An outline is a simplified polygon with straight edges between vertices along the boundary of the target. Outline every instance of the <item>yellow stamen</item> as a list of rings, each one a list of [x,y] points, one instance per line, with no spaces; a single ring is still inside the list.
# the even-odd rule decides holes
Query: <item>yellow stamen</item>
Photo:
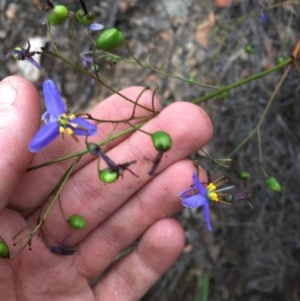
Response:
[[[212,191],[208,190],[207,194],[208,192],[208,198],[212,201],[219,202],[219,198],[217,193]]]
[[[74,135],[74,134],[73,130],[69,127],[67,128],[66,129],[67,133],[72,136]]]
[[[211,192],[211,191],[215,191],[217,187],[215,185],[212,181],[211,183],[209,183],[208,187],[207,185],[207,190]]]

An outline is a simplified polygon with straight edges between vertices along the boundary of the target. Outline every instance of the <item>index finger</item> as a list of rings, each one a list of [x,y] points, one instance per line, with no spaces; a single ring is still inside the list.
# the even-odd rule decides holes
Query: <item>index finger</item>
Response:
[[[131,124],[137,124],[141,118],[151,116],[153,111],[160,111],[160,105],[159,100],[154,96],[154,92],[141,87],[131,87],[120,91],[120,94],[115,94],[98,104],[90,111],[91,115],[98,119],[117,121],[115,122],[104,122],[98,125],[98,131],[97,135],[91,137],[90,141],[99,142],[106,138],[114,132],[119,132],[129,127],[127,123],[121,122],[117,123],[118,120],[132,119]],[[10,200],[10,204],[16,208],[24,210],[27,209],[33,209],[41,203],[45,197],[50,194],[70,165],[72,161],[68,160],[59,163],[47,166],[31,172],[24,173],[15,191]],[[65,140],[57,139],[44,149],[36,154],[31,165],[37,165],[77,151],[85,148],[84,142],[84,138],[79,138],[79,144],[70,137],[66,137]],[[84,156],[76,167],[77,170],[95,159],[95,157],[89,156]],[[111,142],[105,146],[106,150],[110,149],[125,139],[128,135],[123,136]],[[127,101],[122,95],[131,99],[132,102]],[[132,116],[134,110],[134,120]]]

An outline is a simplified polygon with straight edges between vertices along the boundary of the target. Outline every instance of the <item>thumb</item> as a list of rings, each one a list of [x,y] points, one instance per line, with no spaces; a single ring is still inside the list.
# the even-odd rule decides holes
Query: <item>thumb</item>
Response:
[[[1,177],[0,188],[0,211],[7,205],[10,196],[17,184],[18,179],[26,169],[30,163],[33,155],[28,150],[28,145],[31,139],[34,135],[39,126],[40,120],[40,111],[39,96],[36,90],[32,84],[23,78],[16,76],[10,76],[0,82],[0,173]]]

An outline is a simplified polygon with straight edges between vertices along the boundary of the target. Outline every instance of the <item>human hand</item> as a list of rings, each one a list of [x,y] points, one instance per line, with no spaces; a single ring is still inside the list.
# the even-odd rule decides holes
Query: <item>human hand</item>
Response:
[[[107,185],[99,181],[96,170],[97,159],[91,156],[85,156],[79,163],[75,172],[65,186],[60,198],[65,215],[70,216],[75,213],[84,216],[87,221],[86,229],[73,231],[66,244],[74,247],[76,251],[72,256],[63,256],[51,253],[48,246],[58,245],[71,231],[62,214],[60,207],[57,203],[43,225],[43,235],[36,235],[32,241],[32,250],[26,248],[13,259],[0,259],[0,294],[2,300],[46,300],[66,301],[115,300],[127,301],[140,299],[160,276],[172,265],[180,254],[184,244],[184,234],[180,225],[169,217],[182,208],[177,195],[191,184],[193,165],[186,157],[195,150],[201,148],[211,138],[212,130],[210,119],[202,109],[189,103],[178,102],[169,106],[143,127],[150,132],[164,130],[172,136],[173,146],[164,156],[153,177],[148,174],[152,164],[149,158],[154,158],[156,153],[148,136],[138,131],[126,137],[121,138],[109,144],[106,151],[115,162],[138,161],[132,168],[139,178],[127,173],[115,183]],[[13,246],[13,236],[24,228],[22,236],[29,233],[31,227],[37,221],[40,211],[36,210],[49,195],[70,164],[66,161],[30,172],[24,172],[31,164],[36,165],[82,148],[82,144],[77,143],[68,137],[63,141],[59,138],[37,154],[29,153],[28,144],[40,126],[40,112],[39,97],[34,87],[29,82],[19,77],[14,76],[4,79],[0,84],[0,148],[1,152],[0,171],[2,178],[0,190],[0,234],[8,245],[12,254],[18,250],[18,246]],[[133,105],[114,94],[91,110],[91,114],[104,119],[121,119],[131,116]],[[99,142],[112,132],[112,125],[108,123],[99,126],[97,137],[89,137]],[[135,100],[143,88],[133,87],[124,89],[121,93]],[[138,238],[138,244],[131,252],[114,263],[116,256]],[[152,104],[152,92],[144,92],[139,103],[151,108]],[[91,287],[89,282],[100,275],[99,281]],[[159,110],[159,101],[154,99],[155,109]],[[145,111],[140,107],[137,114],[142,116]],[[205,173],[200,171],[200,177],[205,182]],[[122,130],[122,125],[118,125],[118,130]]]

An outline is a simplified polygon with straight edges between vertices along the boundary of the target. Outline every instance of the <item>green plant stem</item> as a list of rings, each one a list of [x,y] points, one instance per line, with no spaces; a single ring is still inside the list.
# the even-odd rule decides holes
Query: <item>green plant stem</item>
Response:
[[[75,157],[81,157],[89,152],[86,148],[85,149],[63,156],[59,158],[36,165],[30,167],[25,171],[32,171],[40,168],[43,167],[61,162]],[[130,133],[136,130],[137,130],[144,125],[147,121],[147,120],[138,124],[133,127],[132,126],[120,132],[105,139],[98,143],[96,144],[100,147],[122,136]]]
[[[27,245],[31,246],[31,242],[33,238],[36,234],[41,228],[44,222],[47,218],[52,210],[56,202],[59,198],[61,191],[71,175],[74,169],[80,160],[82,156],[78,156],[72,163],[65,173],[62,177],[58,184],[55,192],[49,205],[46,210],[42,216],[38,221],[36,226],[34,228],[29,234],[29,237],[27,241],[15,255],[11,257],[11,259],[15,258],[17,256],[25,249]],[[22,238],[18,241],[20,241],[24,238]]]
[[[274,99],[283,83],[292,66],[291,64],[285,71],[279,82],[276,86],[276,87],[271,96],[266,107],[265,108],[257,124],[244,140],[228,155],[228,158],[230,158],[242,148],[252,137],[260,128],[270,108],[273,103]]]
[[[227,86],[220,89],[211,93],[209,93],[199,98],[197,98],[191,101],[191,102],[195,104],[199,104],[202,102],[212,98],[221,94],[225,92],[229,91],[245,84],[254,80],[256,80],[269,74],[283,68],[289,64],[293,61],[292,57],[288,58],[271,68],[258,73],[253,75],[234,83],[227,85]]]
[[[125,99],[127,101],[131,103],[135,104],[135,101],[134,101],[113,88],[107,83],[97,75],[95,78],[95,76],[91,76],[91,73],[87,70],[81,67],[64,57],[63,57],[59,54],[53,52],[46,49],[43,49],[43,54],[49,55],[57,58],[61,60],[65,63],[67,64],[74,69],[82,73],[87,75],[87,76],[91,77],[106,88],[113,93],[114,93]],[[152,111],[149,108],[143,105],[139,104],[136,105],[148,111]]]

